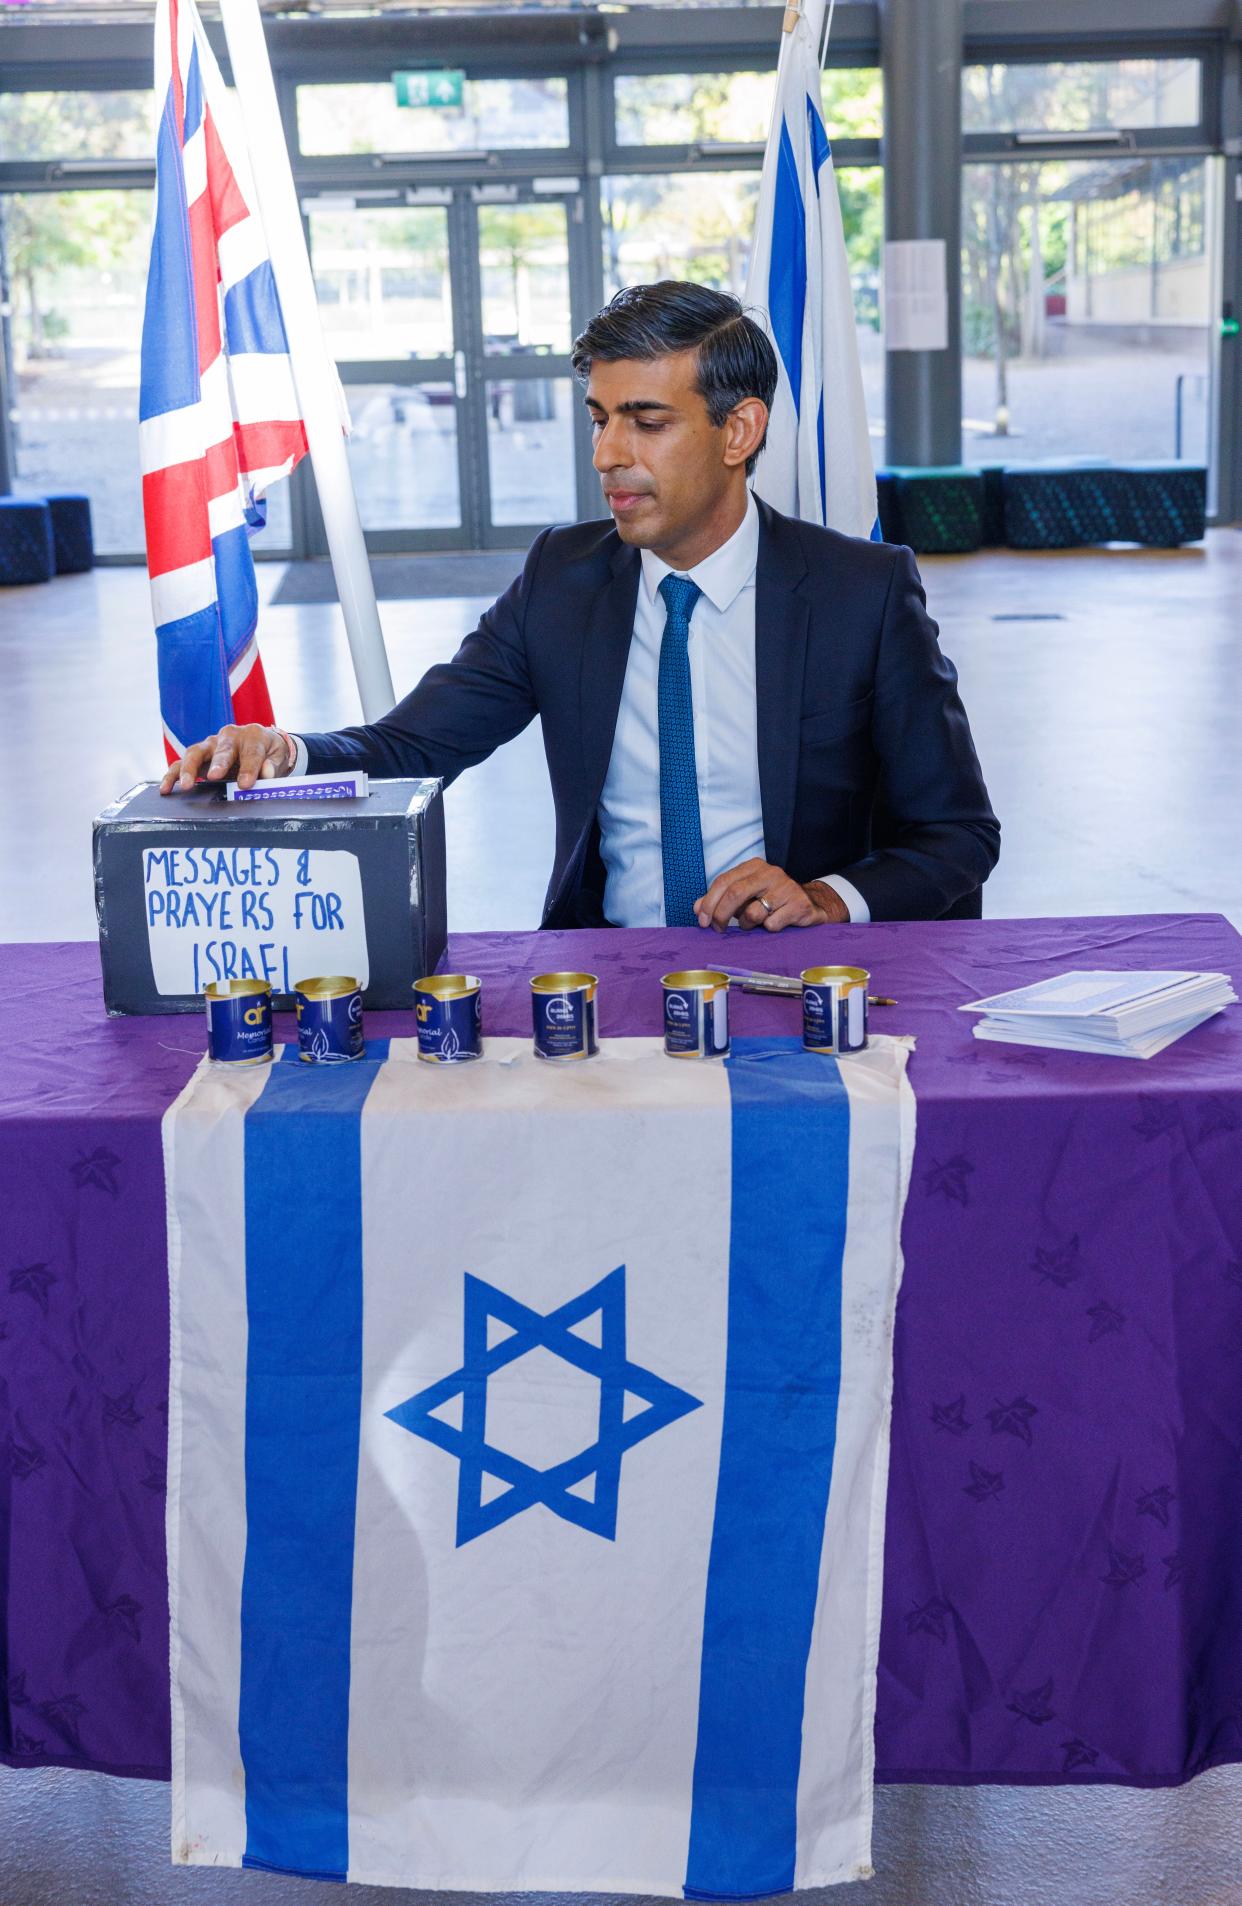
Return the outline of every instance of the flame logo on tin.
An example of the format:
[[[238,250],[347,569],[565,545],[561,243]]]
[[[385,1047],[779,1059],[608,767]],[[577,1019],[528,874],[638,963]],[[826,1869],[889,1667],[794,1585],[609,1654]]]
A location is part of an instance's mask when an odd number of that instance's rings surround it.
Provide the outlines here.
[[[347,1011],[348,1022],[353,1027],[361,1024],[363,1012],[361,994],[356,993],[350,999]]]
[[[326,1059],[330,1052],[329,1042],[322,1028],[317,1028],[313,1034],[310,1045],[312,1057],[319,1060]]]
[[[460,1050],[460,1041],[454,1029],[450,1026],[441,1037],[440,1046],[440,1055],[442,1059],[449,1060],[455,1059]]]
[[[803,997],[804,1007],[814,1014],[822,1014],[824,1007],[822,995],[813,988],[806,988]]]
[[[552,1023],[562,1025],[572,1024],[574,1020],[574,1009],[571,1001],[563,996],[554,996],[549,1001],[546,1008],[546,1017]]]
[[[690,1017],[690,1011],[687,1001],[681,994],[671,993],[666,996],[666,1010],[670,1018],[686,1020]]]

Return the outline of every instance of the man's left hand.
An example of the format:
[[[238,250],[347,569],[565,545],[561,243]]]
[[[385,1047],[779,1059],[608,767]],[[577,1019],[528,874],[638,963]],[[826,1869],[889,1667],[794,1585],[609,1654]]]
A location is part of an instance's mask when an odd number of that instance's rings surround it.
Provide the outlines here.
[[[744,930],[761,927],[778,932],[786,927],[849,922],[848,906],[834,890],[818,880],[801,885],[782,869],[760,859],[752,859],[717,876],[693,908],[699,925],[723,932],[734,917]]]

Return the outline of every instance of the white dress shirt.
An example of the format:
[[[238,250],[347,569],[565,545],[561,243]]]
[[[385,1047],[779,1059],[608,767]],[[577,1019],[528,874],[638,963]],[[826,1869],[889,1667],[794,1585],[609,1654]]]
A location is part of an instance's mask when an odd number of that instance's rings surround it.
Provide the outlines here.
[[[702,592],[692,611],[688,641],[700,816],[707,881],[750,858],[766,858],[758,764],[755,638],[755,598],[760,516],[751,493],[740,528],[720,547],[686,573]],[[650,550],[643,549],[633,632],[609,767],[598,809],[606,882],[603,914],[618,927],[665,925],[660,821],[658,667],[667,609],[657,590],[671,567]],[[864,896],[840,874],[820,877],[843,899],[852,923],[871,919]],[[294,774],[306,773],[308,751],[297,735]]]
[[[688,642],[700,817],[707,881],[750,858],[766,858],[758,761],[755,638],[755,596],[760,516],[749,492],[746,513],[734,536],[686,573],[702,592],[692,611]],[[659,788],[658,671],[667,607],[657,591],[671,567],[650,550],[643,550],[633,633],[609,766],[598,810],[606,878],[604,917],[620,926],[656,926],[665,924]],[[824,876],[846,904],[851,921],[864,922],[871,916],[861,893],[839,876]]]

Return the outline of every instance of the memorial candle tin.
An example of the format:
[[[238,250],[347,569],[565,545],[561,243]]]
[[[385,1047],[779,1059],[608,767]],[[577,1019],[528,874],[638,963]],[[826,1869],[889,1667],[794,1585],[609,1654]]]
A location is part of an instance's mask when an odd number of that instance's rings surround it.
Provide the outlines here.
[[[300,1060],[311,1063],[331,1063],[348,1062],[362,1058],[365,1052],[361,987],[356,978],[345,975],[295,980],[295,1006]]]
[[[803,1014],[803,1045],[809,1051],[842,1055],[864,1049],[868,1042],[868,988],[871,974],[863,968],[840,966],[807,968],[801,973]]]
[[[271,1061],[273,1054],[271,986],[264,980],[249,979],[213,982],[205,988],[209,1057],[214,1062],[235,1065],[256,1064]]]
[[[728,1013],[728,975],[714,969],[688,969],[663,975],[661,983],[664,990],[664,1050],[667,1055],[678,1058],[712,1058],[728,1056],[730,1048]]]
[[[439,1063],[462,1063],[481,1057],[481,982],[475,975],[450,975],[424,977],[414,983],[415,1005],[419,1059]]]
[[[534,1045],[536,1056],[549,1061],[581,1060],[599,1053],[596,1024],[598,976],[581,972],[552,972],[535,976],[531,979]]]

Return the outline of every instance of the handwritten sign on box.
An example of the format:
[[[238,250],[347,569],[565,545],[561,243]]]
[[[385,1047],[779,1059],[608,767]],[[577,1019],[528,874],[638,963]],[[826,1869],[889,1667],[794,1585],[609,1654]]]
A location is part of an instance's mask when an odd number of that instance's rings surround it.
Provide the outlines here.
[[[353,975],[365,989],[370,973],[358,856],[347,850],[218,844],[147,846],[143,853],[145,907],[152,971],[160,995],[199,994],[209,982],[238,978],[266,979],[276,993],[289,993],[298,979],[333,974]]]
[[[230,802],[218,784],[164,799],[153,781],[131,788],[96,816],[93,832],[93,856],[105,1008],[110,1015],[202,1012],[203,988],[217,978],[254,977],[270,982],[277,1010],[291,1010],[293,985],[302,978],[343,974],[360,978],[366,1009],[409,1008],[413,979],[435,970],[445,951],[445,852],[441,782],[429,779],[372,779],[364,796],[327,801],[306,796],[268,803]]]

